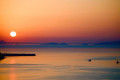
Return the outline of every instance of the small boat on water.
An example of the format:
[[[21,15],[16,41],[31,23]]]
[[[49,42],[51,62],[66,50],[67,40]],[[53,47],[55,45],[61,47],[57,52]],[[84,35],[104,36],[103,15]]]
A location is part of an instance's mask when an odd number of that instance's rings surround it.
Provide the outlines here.
[[[89,59],[87,60],[90,62],[93,60]]]
[[[119,64],[119,61],[117,59],[116,64]]]

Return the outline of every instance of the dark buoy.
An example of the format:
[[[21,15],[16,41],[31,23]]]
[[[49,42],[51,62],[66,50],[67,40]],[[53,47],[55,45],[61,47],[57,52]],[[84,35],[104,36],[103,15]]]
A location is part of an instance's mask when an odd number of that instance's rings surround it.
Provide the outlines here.
[[[116,64],[119,64],[119,61],[117,59]]]
[[[89,59],[87,60],[90,62],[93,60]]]

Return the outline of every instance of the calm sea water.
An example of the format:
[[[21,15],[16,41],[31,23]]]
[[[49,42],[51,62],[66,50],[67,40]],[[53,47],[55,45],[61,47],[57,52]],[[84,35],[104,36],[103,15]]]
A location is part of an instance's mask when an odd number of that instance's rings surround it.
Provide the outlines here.
[[[0,50],[1,52],[14,53],[34,53],[37,55],[35,56],[27,56],[21,57],[23,56],[15,57],[7,57],[3,60],[0,61],[0,80],[120,80],[120,64],[116,64],[116,58],[119,59],[120,57],[120,49],[114,48],[1,48]],[[90,61],[89,63],[88,59],[92,59],[91,63]]]

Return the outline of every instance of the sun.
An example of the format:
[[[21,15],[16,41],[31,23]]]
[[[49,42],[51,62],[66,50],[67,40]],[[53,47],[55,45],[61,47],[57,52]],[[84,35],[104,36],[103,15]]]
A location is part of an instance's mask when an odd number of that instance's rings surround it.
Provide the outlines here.
[[[10,36],[13,37],[17,36],[16,35],[16,33],[17,32],[14,31],[10,32]]]

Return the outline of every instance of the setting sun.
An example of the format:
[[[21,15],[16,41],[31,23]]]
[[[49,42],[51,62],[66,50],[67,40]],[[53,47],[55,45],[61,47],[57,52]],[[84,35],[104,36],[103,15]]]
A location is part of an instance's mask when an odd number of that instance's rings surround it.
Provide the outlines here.
[[[10,32],[10,36],[13,37],[17,36],[16,35],[16,33],[17,32],[14,31]]]

